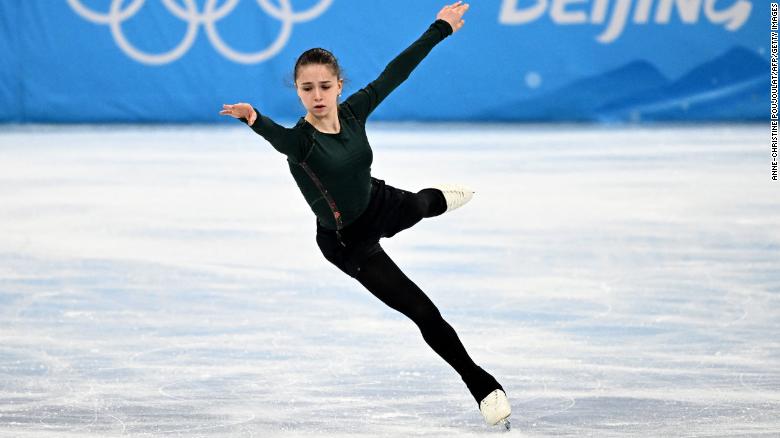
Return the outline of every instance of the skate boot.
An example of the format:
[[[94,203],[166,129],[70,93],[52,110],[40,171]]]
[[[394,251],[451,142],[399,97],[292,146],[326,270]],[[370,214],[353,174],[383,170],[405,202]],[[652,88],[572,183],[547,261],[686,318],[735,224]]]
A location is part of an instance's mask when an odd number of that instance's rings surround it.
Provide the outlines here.
[[[432,187],[442,192],[445,198],[447,207],[446,212],[456,209],[467,203],[473,197],[474,191],[464,186],[457,184],[440,184]]]
[[[490,425],[494,425],[502,423],[508,431],[510,427],[509,417],[511,413],[509,402],[504,391],[500,389],[496,389],[483,399],[480,403],[480,410],[486,422]]]

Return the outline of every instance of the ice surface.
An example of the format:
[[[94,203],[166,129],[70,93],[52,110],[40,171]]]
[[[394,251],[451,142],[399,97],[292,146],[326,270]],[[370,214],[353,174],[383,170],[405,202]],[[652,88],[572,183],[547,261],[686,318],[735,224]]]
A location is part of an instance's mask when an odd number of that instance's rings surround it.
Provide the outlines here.
[[[221,437],[482,436],[504,432],[484,425],[473,400],[456,374],[425,345],[414,325],[386,307],[323,258],[314,242],[315,220],[289,174],[283,157],[245,127],[4,127],[0,135],[0,437],[143,436]],[[397,187],[415,191],[439,182],[467,183],[478,192],[470,204],[382,241],[389,255],[433,299],[478,363],[498,376],[513,403],[512,436],[779,436],[780,428],[780,183],[770,181],[769,126],[597,128],[579,126],[371,125],[369,131],[375,158],[372,174]]]

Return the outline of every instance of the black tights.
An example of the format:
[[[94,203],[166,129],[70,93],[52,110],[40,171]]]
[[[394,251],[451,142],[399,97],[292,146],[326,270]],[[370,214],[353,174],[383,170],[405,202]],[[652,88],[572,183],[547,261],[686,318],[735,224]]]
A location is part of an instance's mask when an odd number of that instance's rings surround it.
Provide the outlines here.
[[[438,309],[419,287],[406,276],[385,252],[380,252],[365,260],[356,279],[374,295],[388,306],[410,318],[419,328],[426,343],[459,374],[478,403],[492,391],[501,387],[493,377],[474,363],[466,351],[455,331],[442,317]],[[425,189],[408,197],[409,202],[415,203],[413,210],[419,212],[419,217],[409,217],[405,229],[425,217],[437,216],[446,210],[446,204],[442,193],[435,189]]]

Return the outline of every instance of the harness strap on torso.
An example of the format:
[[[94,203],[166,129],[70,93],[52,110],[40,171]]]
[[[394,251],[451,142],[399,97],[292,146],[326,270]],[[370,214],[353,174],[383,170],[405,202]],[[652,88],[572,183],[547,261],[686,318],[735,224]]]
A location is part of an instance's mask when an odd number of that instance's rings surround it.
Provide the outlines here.
[[[341,213],[336,205],[335,201],[328,191],[325,188],[320,180],[305,161],[299,163],[299,164],[317,187],[328,204],[333,214],[335,220],[337,232],[341,230],[343,227],[341,219]]]

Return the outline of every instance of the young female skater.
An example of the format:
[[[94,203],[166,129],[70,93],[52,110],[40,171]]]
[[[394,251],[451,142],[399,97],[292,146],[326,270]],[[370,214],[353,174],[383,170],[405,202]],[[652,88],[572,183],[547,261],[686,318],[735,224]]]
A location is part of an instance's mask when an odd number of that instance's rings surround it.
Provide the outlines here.
[[[336,59],[329,51],[318,48],[308,50],[298,57],[294,70],[295,88],[307,112],[293,128],[283,128],[245,102],[224,106],[220,114],[239,118],[286,156],[290,170],[299,188],[316,216],[316,241],[325,258],[360,283],[385,304],[407,316],[418,326],[426,343],[457,371],[477,402],[486,421],[491,425],[501,422],[509,429],[510,406],[502,387],[495,378],[472,361],[454,330],[442,317],[436,307],[420,288],[405,275],[380,246],[379,240],[411,227],[423,218],[433,217],[462,206],[471,199],[473,192],[461,186],[451,184],[427,188],[415,193],[393,187],[370,175],[372,152],[365,133],[366,118],[389,94],[403,82],[435,45],[464,26],[463,16],[470,6],[459,1],[442,8],[433,24],[410,46],[390,62],[378,78],[339,104],[343,83],[341,71]]]

